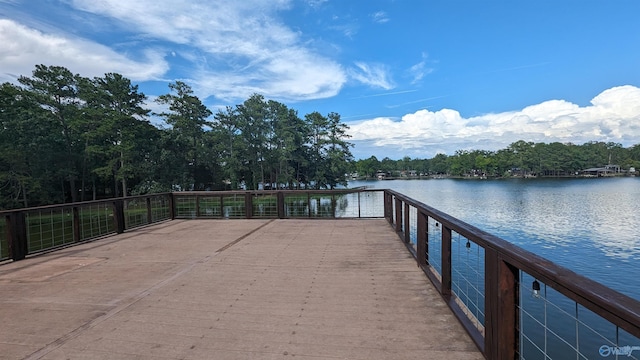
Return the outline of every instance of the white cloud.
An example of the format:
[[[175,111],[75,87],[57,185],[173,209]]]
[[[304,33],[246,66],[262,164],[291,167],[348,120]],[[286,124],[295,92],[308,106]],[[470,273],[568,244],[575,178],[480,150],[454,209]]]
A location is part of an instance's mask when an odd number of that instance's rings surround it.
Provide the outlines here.
[[[317,8],[321,7],[324,3],[328,2],[328,0],[307,0],[308,5],[313,8]]]
[[[120,0],[71,0],[72,4],[79,9],[118,20],[123,27],[141,33],[141,36],[177,44],[190,48],[197,56],[192,57],[190,67],[195,70],[188,75],[189,81],[202,97],[214,96],[227,100],[246,98],[255,92],[282,99],[297,100],[329,97],[338,93],[346,81],[346,74],[340,65],[305,45],[299,34],[281,23],[277,18],[277,12],[290,6],[290,1],[285,0],[275,1],[192,1],[175,7],[175,1],[165,0],[143,0],[132,2],[124,2]]]
[[[375,88],[381,88],[386,90],[390,90],[396,86],[391,79],[387,70],[382,64],[369,64],[362,62],[355,62],[355,67],[349,69],[349,76],[356,81]]]
[[[400,120],[388,118],[377,118],[356,123],[350,125],[351,142],[365,144],[369,150],[377,148],[380,152],[403,155],[403,151],[410,156],[428,158],[433,157],[438,152],[444,152],[450,155],[457,150],[469,150],[473,149],[492,150],[501,149],[518,140],[538,142],[569,142],[580,144],[591,141],[617,142],[627,146],[640,143],[640,88],[626,85],[606,90],[592,99],[590,106],[581,107],[563,100],[552,100],[526,107],[522,110],[464,118],[456,110],[444,109],[437,111],[420,110],[414,113],[404,115]]]
[[[17,76],[31,74],[36,65],[46,62],[45,65],[57,65],[66,67],[73,72],[89,77],[102,76],[108,72],[118,72],[134,80],[146,80],[160,77],[169,67],[159,52],[151,50],[146,50],[144,61],[136,61],[118,53],[107,47],[85,40],[57,34],[47,34],[27,27],[8,19],[0,19],[0,62],[2,70],[0,81],[14,81]]]
[[[427,58],[428,58],[427,54],[423,53],[422,56],[422,61],[414,65],[409,68],[408,73],[412,78],[411,85],[419,82],[427,75],[433,72],[435,69],[427,67]]]
[[[210,69],[202,68],[195,73],[195,79],[189,82],[195,83],[194,90],[199,95],[210,95],[210,89],[216,89],[216,97],[227,100],[244,99],[253,93],[265,94],[269,97],[287,100],[298,100],[322,98],[335,96],[346,80],[341,67],[333,62],[316,58],[311,54],[303,50],[283,50],[280,57],[276,56],[266,59],[252,66],[254,73],[249,77],[242,73],[238,74],[231,72],[217,72]],[[285,57],[294,56],[297,61],[293,64]]]
[[[389,22],[390,19],[389,18],[386,12],[382,11],[379,11],[372,14],[371,15],[372,18],[375,23],[379,23],[381,24]]]

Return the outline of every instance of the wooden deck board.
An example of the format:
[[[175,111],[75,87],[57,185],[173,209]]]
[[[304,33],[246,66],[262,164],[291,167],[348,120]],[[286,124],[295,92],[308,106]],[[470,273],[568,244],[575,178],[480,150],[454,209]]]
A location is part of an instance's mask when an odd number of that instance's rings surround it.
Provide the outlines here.
[[[0,359],[368,359],[484,359],[385,220],[174,220],[17,262],[0,265]]]

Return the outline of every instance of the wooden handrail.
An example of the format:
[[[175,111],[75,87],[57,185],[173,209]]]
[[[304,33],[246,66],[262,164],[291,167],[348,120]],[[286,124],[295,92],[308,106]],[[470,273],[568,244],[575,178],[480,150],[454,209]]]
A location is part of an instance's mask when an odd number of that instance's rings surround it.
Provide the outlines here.
[[[425,221],[419,218],[431,218],[443,225],[443,259],[446,255],[447,243],[450,247],[450,238],[447,234],[449,230],[454,231],[485,249],[485,278],[495,278],[487,280],[485,306],[491,307],[485,310],[489,327],[500,321],[502,328],[507,322],[512,329],[503,329],[485,328],[485,336],[499,337],[500,341],[491,339],[490,344],[486,343],[484,349],[478,344],[488,358],[509,358],[517,349],[505,350],[504,343],[512,342],[511,346],[515,347],[516,340],[513,336],[517,329],[517,319],[498,319],[495,314],[513,312],[517,303],[518,289],[517,278],[512,271],[523,271],[544,283],[560,293],[636,337],[640,339],[640,302],[591,279],[576,273],[549,260],[517,246],[509,242],[418,201],[392,190],[385,190],[386,196],[394,199],[397,207],[399,203],[415,207],[418,214],[418,231],[427,231]],[[418,263],[427,273],[428,265],[424,255],[419,253],[428,245],[425,234],[417,234]],[[442,294],[445,298],[449,296],[449,290],[445,283],[450,279],[450,272],[444,268],[441,283]],[[399,219],[390,219],[392,226]],[[403,240],[406,235],[399,234]],[[384,205],[390,206],[391,200]]]

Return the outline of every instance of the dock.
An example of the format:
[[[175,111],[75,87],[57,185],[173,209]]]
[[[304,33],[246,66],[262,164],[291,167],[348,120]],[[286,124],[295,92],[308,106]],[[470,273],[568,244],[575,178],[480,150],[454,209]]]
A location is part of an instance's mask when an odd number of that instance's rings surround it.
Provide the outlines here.
[[[485,359],[477,347],[389,224],[385,219],[197,219],[166,221],[0,265],[0,359],[412,359]]]

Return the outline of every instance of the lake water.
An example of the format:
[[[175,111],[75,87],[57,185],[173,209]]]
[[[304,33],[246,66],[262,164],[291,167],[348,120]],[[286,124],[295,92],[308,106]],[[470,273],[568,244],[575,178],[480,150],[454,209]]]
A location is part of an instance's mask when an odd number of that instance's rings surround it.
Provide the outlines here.
[[[363,186],[393,189],[524,248],[640,301],[640,204],[640,178],[594,178],[590,179],[526,179],[480,180],[448,179],[370,181],[351,181],[349,187]]]

